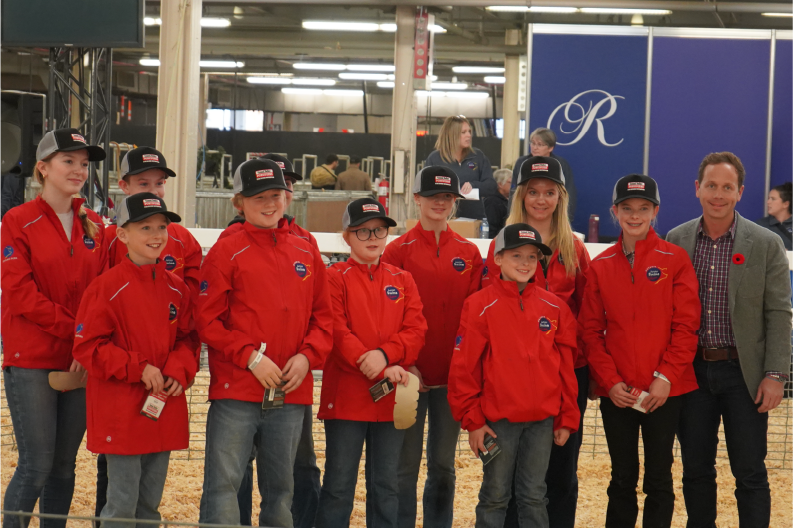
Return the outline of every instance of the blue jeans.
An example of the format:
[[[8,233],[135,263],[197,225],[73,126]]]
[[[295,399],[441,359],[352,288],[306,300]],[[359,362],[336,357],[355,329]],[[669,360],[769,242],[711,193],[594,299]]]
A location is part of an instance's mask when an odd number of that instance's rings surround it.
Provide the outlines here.
[[[207,416],[205,467],[203,490],[200,506],[200,522],[232,525],[239,524],[240,514],[237,496],[256,436],[258,485],[262,498],[259,525],[293,528],[291,508],[294,487],[293,482],[293,467],[305,412],[305,405],[287,404],[281,409],[262,410],[261,403],[223,399],[212,401]]]
[[[405,431],[395,429],[393,422],[364,422],[333,419],[325,421],[326,441],[326,461],[324,477],[316,519],[316,528],[332,528],[349,526],[350,516],[352,512],[359,465],[364,443],[366,444],[366,457],[365,470],[367,497],[366,502],[366,525],[370,527],[385,528],[397,526],[398,486],[395,476]]]
[[[540,528],[549,528],[548,520],[545,478],[553,442],[553,416],[541,421],[512,423],[506,420],[488,423],[497,436],[496,441],[502,452],[494,458],[483,468],[484,474],[479,496],[479,502],[476,508],[476,528],[502,528],[511,494],[513,481],[518,505],[519,525],[523,527]]]
[[[765,461],[767,447],[768,413],[759,413],[745,383],[738,360],[708,362],[697,359],[694,363],[699,389],[685,395],[678,431],[683,464],[683,490],[688,516],[687,528],[715,528],[717,515],[717,491],[715,462],[717,452],[719,423],[722,419],[731,469],[736,481],[735,495],[739,514],[739,527],[744,528],[767,527],[770,522],[771,500]]]
[[[416,423],[406,430],[398,469],[399,493],[399,512],[398,516],[400,528],[415,528],[417,513],[417,485],[424,444],[425,419],[429,416],[427,443],[427,477],[424,488],[423,499],[423,511],[424,525],[430,527],[448,528],[452,527],[456,477],[455,473],[455,459],[460,426],[452,416],[447,397],[447,387],[431,389],[419,395]]]
[[[316,459],[313,440],[313,416],[312,407],[307,405],[305,413],[301,435],[297,450],[293,474],[294,480],[294,495],[291,509],[295,528],[310,528],[314,526],[320,491],[320,471],[316,464]],[[240,510],[240,523],[245,526],[251,526],[253,479],[253,461],[256,457],[256,449],[254,445],[238,494],[238,499]]]
[[[18,449],[18,462],[13,476],[6,490],[3,510],[32,512],[40,497],[39,512],[65,515],[69,513],[74,490],[76,457],[86,429],[85,388],[60,393],[49,386],[48,375],[51,370],[8,367],[4,369],[5,389]],[[43,519],[41,523],[42,528],[64,528],[65,520]],[[17,528],[21,525],[17,517],[7,514],[3,520],[3,528]],[[28,526],[30,517],[22,520],[23,526]]]
[[[113,521],[109,519],[162,520],[158,510],[160,504],[168,471],[170,451],[138,455],[106,455],[107,471],[108,477],[107,502],[100,515],[103,528],[151,528],[151,524],[141,524]]]

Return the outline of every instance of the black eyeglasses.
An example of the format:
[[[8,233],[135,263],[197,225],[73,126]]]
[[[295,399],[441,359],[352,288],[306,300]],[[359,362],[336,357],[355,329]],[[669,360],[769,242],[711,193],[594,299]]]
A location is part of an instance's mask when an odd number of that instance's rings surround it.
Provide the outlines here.
[[[378,239],[384,239],[388,234],[388,227],[381,226],[372,230],[367,228],[363,228],[353,231],[356,235],[357,239],[361,241],[365,241],[369,240],[372,233]]]

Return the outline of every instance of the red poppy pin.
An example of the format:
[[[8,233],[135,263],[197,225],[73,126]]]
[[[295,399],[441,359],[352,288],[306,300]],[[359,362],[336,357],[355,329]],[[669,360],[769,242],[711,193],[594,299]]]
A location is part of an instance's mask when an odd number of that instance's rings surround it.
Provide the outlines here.
[[[735,253],[732,258],[732,262],[737,265],[742,265],[745,261],[745,257],[740,253]]]

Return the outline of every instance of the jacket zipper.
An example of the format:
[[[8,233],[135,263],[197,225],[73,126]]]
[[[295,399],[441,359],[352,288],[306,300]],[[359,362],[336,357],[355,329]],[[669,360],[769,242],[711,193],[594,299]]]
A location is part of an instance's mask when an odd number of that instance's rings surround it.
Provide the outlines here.
[[[272,233],[272,234],[274,245],[275,246],[277,246],[277,238],[275,232]]]
[[[522,297],[518,296],[520,297],[518,298],[521,311],[524,311],[524,309],[522,301]]]

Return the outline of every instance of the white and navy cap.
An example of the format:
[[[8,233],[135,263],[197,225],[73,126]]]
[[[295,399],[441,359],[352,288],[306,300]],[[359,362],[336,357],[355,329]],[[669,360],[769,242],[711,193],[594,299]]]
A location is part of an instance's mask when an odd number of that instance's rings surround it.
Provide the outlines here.
[[[525,245],[532,245],[538,247],[544,255],[551,255],[553,252],[547,245],[543,244],[539,232],[526,223],[518,223],[507,226],[500,231],[495,240],[495,244],[494,253],[497,254],[506,249],[513,249]]]
[[[77,129],[69,128],[65,129],[60,129],[48,132],[43,136],[37,148],[36,155],[36,160],[40,161],[57,152],[69,152],[83,149],[87,150],[89,161],[103,161],[106,157],[106,153],[102,147],[89,145],[84,137]]]
[[[657,183],[654,179],[648,176],[639,174],[631,174],[620,179],[615,185],[613,192],[613,204],[616,205],[621,202],[631,198],[641,198],[649,201],[656,205],[660,205],[660,198]]]
[[[545,178],[565,186],[565,178],[561,164],[558,159],[552,157],[532,156],[525,160],[521,165],[518,178],[517,185],[520,185],[534,178]]]
[[[240,193],[247,198],[265,191],[273,189],[282,189],[291,192],[285,182],[283,172],[279,165],[273,160],[257,158],[246,161],[240,164],[237,168],[234,175],[233,188],[234,193]]]
[[[447,167],[443,166],[430,166],[424,168],[416,175],[413,187],[412,192],[421,196],[427,197],[443,193],[450,193],[462,198],[463,196],[461,192],[459,178],[454,171]]]
[[[120,170],[120,179],[128,175],[135,175],[146,171],[150,169],[160,169],[168,176],[175,177],[176,173],[171,169],[167,167],[166,161],[161,152],[151,147],[142,146],[129,151],[124,157],[121,163]]]
[[[268,159],[274,161],[282,169],[284,177],[296,181],[303,180],[302,175],[295,172],[292,163],[286,158],[278,154],[268,153],[258,159]]]
[[[119,205],[117,209],[117,216],[116,221],[117,225],[122,227],[128,223],[138,222],[156,214],[163,214],[169,221],[176,222],[181,222],[181,217],[175,213],[168,211],[165,202],[160,198],[152,193],[144,192],[126,196]]]
[[[383,205],[379,202],[371,198],[362,198],[348,203],[343,215],[342,222],[342,229],[345,230],[349,227],[354,227],[364,223],[372,219],[382,218],[389,227],[394,227],[398,224],[394,220],[387,216]]]

